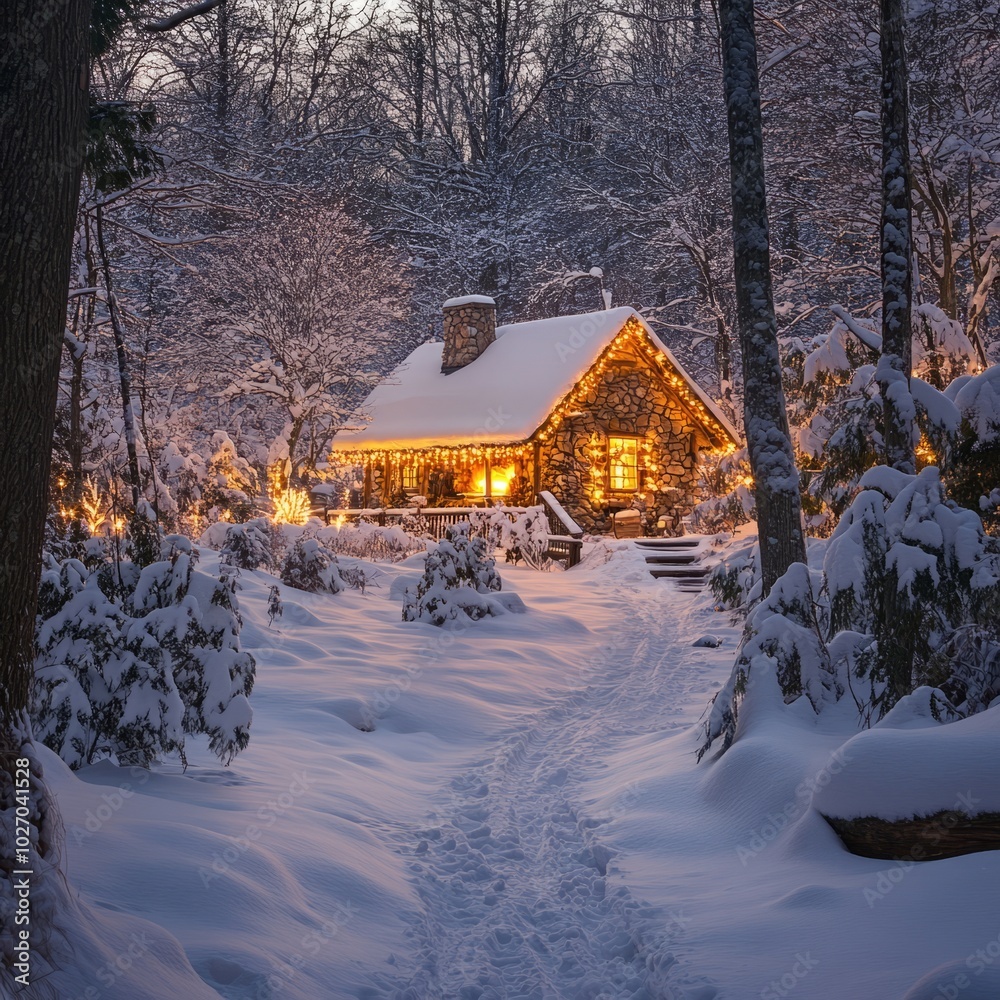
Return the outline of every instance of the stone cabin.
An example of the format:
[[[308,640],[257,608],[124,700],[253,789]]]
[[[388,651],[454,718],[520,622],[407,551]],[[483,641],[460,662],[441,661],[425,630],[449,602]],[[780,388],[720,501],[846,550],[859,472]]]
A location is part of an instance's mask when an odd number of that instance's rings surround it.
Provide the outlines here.
[[[484,504],[501,498],[514,505],[534,503],[539,491],[550,490],[585,531],[605,531],[610,515],[642,498],[650,524],[660,518],[670,531],[693,505],[699,452],[735,449],[739,435],[717,406],[691,378],[638,314],[628,308],[497,326],[494,300],[472,295],[444,303],[444,341],[421,345],[367,397],[354,420],[334,436],[332,461],[363,467],[363,506],[400,506],[406,494],[426,496],[434,506]]]

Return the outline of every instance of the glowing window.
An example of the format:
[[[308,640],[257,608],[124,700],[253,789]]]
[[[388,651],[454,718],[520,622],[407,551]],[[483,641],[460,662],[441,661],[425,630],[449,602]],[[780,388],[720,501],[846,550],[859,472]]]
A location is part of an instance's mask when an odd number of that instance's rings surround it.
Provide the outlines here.
[[[416,465],[404,465],[402,471],[402,487],[406,490],[420,490],[420,484],[419,467]]]
[[[634,491],[638,489],[638,440],[633,437],[620,437],[610,436],[608,441],[609,488],[614,491]]]

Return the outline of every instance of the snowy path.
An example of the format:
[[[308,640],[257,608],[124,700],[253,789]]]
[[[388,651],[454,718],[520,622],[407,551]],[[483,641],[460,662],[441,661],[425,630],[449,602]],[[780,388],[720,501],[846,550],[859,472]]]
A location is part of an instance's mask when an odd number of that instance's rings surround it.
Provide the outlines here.
[[[243,640],[259,659],[252,746],[224,770],[202,741],[192,741],[186,774],[175,761],[145,772],[104,762],[74,773],[47,750],[44,767],[63,814],[68,875],[81,900],[82,947],[54,990],[67,1000],[176,1000],[180,996],[259,1000],[758,1000],[762,996],[926,999],[960,991],[963,1000],[997,1000],[999,851],[906,868],[849,855],[800,791],[820,778],[854,729],[854,716],[816,719],[810,709],[762,707],[733,751],[714,764],[695,764],[692,726],[730,670],[739,632],[703,595],[683,594],[671,580],[654,581],[642,556],[624,546],[569,573],[542,574],[505,566],[505,586],[522,596],[528,609],[454,634],[401,621],[398,590],[419,575],[419,560],[379,567],[381,587],[326,596],[286,593],[283,622],[268,627],[267,602],[275,578],[259,571],[242,579]],[[986,783],[976,796],[995,794],[995,757],[981,752]],[[970,768],[956,764],[945,788],[967,793]],[[707,631],[719,635],[718,649],[691,645]],[[878,738],[920,735],[913,726]],[[922,787],[902,775],[892,788]]]
[[[642,905],[615,874],[611,854],[600,842],[600,825],[637,802],[639,789],[626,785],[607,815],[581,815],[579,781],[604,769],[603,758],[624,739],[689,724],[705,704],[706,679],[690,654],[690,597],[669,584],[630,593],[622,601],[621,629],[580,670],[580,687],[522,720],[485,758],[450,783],[441,796],[440,810],[424,830],[404,832],[397,838],[423,906],[413,930],[415,956],[396,982],[380,981],[369,996],[415,1000],[455,997],[470,1000],[634,998],[712,997],[716,992],[702,979],[691,980],[674,962],[670,940],[683,930],[684,917]]]

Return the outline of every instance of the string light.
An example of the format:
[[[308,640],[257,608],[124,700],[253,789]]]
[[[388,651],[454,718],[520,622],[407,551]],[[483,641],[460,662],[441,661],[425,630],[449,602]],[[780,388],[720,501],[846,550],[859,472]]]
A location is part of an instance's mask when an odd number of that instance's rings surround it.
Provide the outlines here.
[[[380,465],[387,460],[395,467],[422,463],[454,467],[480,463],[486,460],[506,471],[512,469],[516,462],[525,460],[530,452],[530,447],[522,445],[491,445],[437,446],[422,448],[373,449],[351,451],[334,451],[330,460],[346,464],[361,465]]]
[[[731,453],[738,446],[730,439],[730,433],[692,389],[687,381],[679,374],[661,348],[652,342],[641,323],[631,317],[571,392],[559,403],[536,434],[539,442],[544,444],[551,440],[565,419],[579,409],[586,396],[597,392],[608,371],[623,359],[640,355],[647,359],[691,418],[704,426],[715,444],[725,448]]]
[[[588,396],[597,394],[608,372],[624,361],[645,358],[667,386],[689,418],[704,427],[713,446],[729,455],[737,448],[728,430],[679,373],[660,347],[653,343],[642,324],[634,318],[630,318],[576,385],[555,407],[547,419],[528,440],[516,443],[347,450],[334,450],[330,461],[378,468],[388,461],[394,469],[416,466],[420,463],[454,469],[487,462],[508,470],[518,462],[528,463],[533,441],[543,446],[551,443],[564,422],[585,408]],[[591,461],[591,497],[598,502],[604,497],[604,471],[596,469]],[[654,460],[654,441],[641,440],[645,470],[654,476],[659,467]],[[485,488],[485,471],[480,484]]]

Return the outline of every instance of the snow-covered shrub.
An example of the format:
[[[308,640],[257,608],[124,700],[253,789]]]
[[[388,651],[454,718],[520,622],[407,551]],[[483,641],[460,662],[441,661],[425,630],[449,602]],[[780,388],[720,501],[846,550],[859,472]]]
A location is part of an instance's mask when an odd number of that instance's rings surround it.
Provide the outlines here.
[[[425,539],[431,537],[428,519],[415,507],[402,515],[400,521],[400,528],[408,535],[420,539]]]
[[[713,700],[703,733],[704,739],[698,753],[699,760],[717,739],[722,741],[721,752],[729,748],[735,736],[741,706],[751,674],[766,672],[773,676],[786,703],[805,695],[817,711],[825,700],[834,700],[839,692],[823,637],[823,624],[817,613],[817,597],[822,575],[812,573],[804,564],[795,563],[775,584],[766,598],[756,605],[747,622],[735,665],[727,683]]]
[[[348,587],[360,591],[363,596],[369,586],[379,586],[375,581],[380,574],[376,569],[373,575],[362,565],[358,563],[352,565],[339,564],[338,568],[342,582]]]
[[[502,549],[504,539],[510,523],[510,517],[504,508],[500,506],[477,509],[470,512],[469,517],[470,533],[476,537],[481,538],[485,543],[487,553],[492,556],[497,549]]]
[[[721,496],[709,498],[696,505],[689,516],[689,522],[694,532],[702,534],[711,534],[734,531],[737,527],[754,519],[756,515],[755,501],[753,495],[745,484],[740,483],[736,485],[732,491]]]
[[[209,462],[201,488],[199,508],[202,516],[213,522],[222,518],[238,522],[244,522],[254,517],[257,511],[253,498],[259,490],[258,476],[250,463],[240,456],[236,445],[225,431],[219,430],[212,435],[213,454]]]
[[[533,568],[545,568],[550,561],[546,558],[549,542],[549,526],[544,507],[539,505],[519,511],[503,505],[498,505],[491,508],[473,510],[470,515],[471,532],[486,541],[488,552],[502,551],[507,562],[515,564],[522,559]]]
[[[426,540],[412,536],[399,526],[383,526],[363,521],[324,528],[318,533],[324,544],[332,553],[377,562],[398,562],[417,552],[424,551]]]
[[[484,538],[470,535],[470,527],[466,522],[448,526],[445,538],[429,549],[423,576],[415,588],[406,588],[402,614],[403,621],[420,621],[440,626],[450,621],[467,622],[501,614],[507,609],[490,595],[501,590],[501,580]]]
[[[338,593],[344,588],[336,558],[330,550],[315,537],[303,537],[296,542],[287,555],[281,567],[281,580],[286,585],[301,590],[313,593]]]
[[[755,501],[748,486],[751,482],[746,448],[728,454],[706,453],[699,464],[698,495],[703,498],[693,509],[689,517],[692,528],[698,533],[709,534],[735,531],[737,527],[750,521],[756,517]]]
[[[275,564],[275,533],[270,521],[263,517],[258,517],[241,524],[234,524],[227,527],[223,544],[220,550],[220,562],[224,565],[251,571],[260,568],[271,569]]]
[[[268,626],[270,627],[275,618],[279,618],[283,615],[284,607],[280,594],[280,590],[276,585],[272,585],[269,590],[267,609],[268,617]]]
[[[551,562],[546,555],[549,543],[549,527],[546,513],[543,506],[534,506],[516,515],[510,523],[502,544],[507,561],[515,564],[522,559],[529,566],[536,569],[546,568]]]
[[[255,676],[255,661],[238,644],[241,621],[231,579],[217,579],[195,570],[197,556],[188,539],[169,535],[163,542],[160,559],[143,568],[131,562],[108,561],[91,570],[78,560],[48,561],[41,582],[32,711],[36,736],[75,768],[107,756],[123,764],[147,766],[163,753],[183,752],[185,735],[207,733],[211,750],[226,763],[248,744],[251,711],[248,700]]]
[[[726,556],[710,572],[708,582],[719,606],[734,611],[744,609],[749,605],[751,594],[761,581],[761,573],[759,557],[759,548],[756,537],[752,537],[729,550]]]

